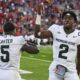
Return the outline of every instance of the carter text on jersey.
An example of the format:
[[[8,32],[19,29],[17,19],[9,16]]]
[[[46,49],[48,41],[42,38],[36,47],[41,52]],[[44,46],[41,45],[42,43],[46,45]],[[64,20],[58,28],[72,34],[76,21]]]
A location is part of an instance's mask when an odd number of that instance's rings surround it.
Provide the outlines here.
[[[13,41],[13,39],[7,39],[3,40],[0,40],[0,43],[12,43]]]

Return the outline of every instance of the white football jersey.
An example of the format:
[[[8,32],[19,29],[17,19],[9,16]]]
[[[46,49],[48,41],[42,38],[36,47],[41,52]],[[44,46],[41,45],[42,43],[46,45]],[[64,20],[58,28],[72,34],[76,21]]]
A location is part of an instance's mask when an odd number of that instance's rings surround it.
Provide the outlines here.
[[[76,66],[76,62],[77,50],[77,45],[79,45],[80,43],[80,31],[76,29],[74,29],[76,30],[69,34],[66,34],[63,28],[63,26],[57,25],[56,24],[52,25],[49,29],[49,31],[51,31],[53,35],[53,57],[54,61],[55,61],[59,64],[61,64],[67,67],[72,66],[73,63],[74,68]]]
[[[21,55],[20,52],[21,47],[22,49],[23,44],[27,43],[26,42],[23,36],[16,36],[8,35],[6,36],[0,36],[0,69],[19,69],[20,63],[19,65],[20,61],[20,57]]]

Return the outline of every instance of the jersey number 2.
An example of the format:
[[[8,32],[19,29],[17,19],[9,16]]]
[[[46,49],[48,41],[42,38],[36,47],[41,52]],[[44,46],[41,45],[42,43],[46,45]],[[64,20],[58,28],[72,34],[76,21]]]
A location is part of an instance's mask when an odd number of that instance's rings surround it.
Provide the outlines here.
[[[59,54],[59,58],[67,59],[67,57],[62,55],[66,53],[67,53],[69,48],[68,45],[62,44],[61,44],[59,48],[63,50],[60,50]]]
[[[1,54],[2,52],[1,61],[4,62],[8,62],[9,60],[9,52],[7,50],[9,47],[9,45],[2,45],[1,48]]]

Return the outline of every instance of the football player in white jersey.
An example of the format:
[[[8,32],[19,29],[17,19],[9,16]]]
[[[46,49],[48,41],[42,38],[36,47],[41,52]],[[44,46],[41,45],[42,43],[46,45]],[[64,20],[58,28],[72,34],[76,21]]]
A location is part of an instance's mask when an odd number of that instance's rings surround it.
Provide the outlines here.
[[[65,11],[67,12],[63,12],[62,17],[64,24],[65,25],[60,25],[54,24],[51,26],[50,26],[48,30],[40,32],[41,18],[40,14],[38,14],[36,20],[35,33],[35,37],[42,38],[50,38],[50,36],[53,40],[53,60],[49,68],[49,80],[79,80],[79,76],[78,75],[80,71],[80,61],[75,61],[78,59],[76,58],[80,59],[80,53],[78,57],[77,58],[77,46],[80,45],[80,31],[74,28],[74,24],[75,24],[77,20],[76,15],[73,11]],[[76,67],[77,63],[75,62],[78,62],[78,66],[76,70]],[[77,71],[78,68],[78,73]]]
[[[19,74],[19,71],[18,71],[20,67],[20,63],[21,51],[25,51],[30,53],[33,54],[37,54],[39,51],[36,45],[30,45],[26,42],[24,37],[22,36],[17,36],[13,35],[15,34],[15,25],[14,27],[13,23],[9,22],[6,22],[4,25],[4,35],[2,36],[0,36],[0,80],[21,80],[21,78]]]

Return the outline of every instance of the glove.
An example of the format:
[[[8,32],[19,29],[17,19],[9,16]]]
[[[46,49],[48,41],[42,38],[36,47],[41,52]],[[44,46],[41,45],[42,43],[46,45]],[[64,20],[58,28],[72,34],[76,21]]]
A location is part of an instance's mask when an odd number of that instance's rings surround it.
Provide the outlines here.
[[[23,47],[21,49],[21,51],[25,51],[32,54],[36,54],[39,53],[39,50],[36,44],[31,40],[27,41],[27,44],[23,45]]]

